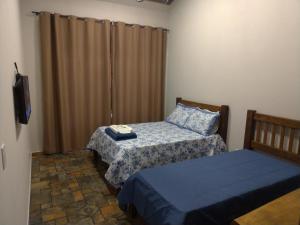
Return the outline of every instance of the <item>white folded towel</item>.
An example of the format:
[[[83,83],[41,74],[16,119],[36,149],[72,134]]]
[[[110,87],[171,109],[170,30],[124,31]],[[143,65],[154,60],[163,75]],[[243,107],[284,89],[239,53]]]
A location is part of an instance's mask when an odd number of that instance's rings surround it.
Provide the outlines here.
[[[111,125],[110,127],[113,132],[116,133],[126,134],[131,133],[133,129],[130,127],[126,125]]]

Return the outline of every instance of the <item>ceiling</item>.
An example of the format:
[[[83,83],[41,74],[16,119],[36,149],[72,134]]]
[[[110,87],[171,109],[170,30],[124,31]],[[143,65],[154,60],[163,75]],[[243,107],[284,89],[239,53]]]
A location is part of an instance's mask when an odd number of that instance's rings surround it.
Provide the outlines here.
[[[94,0],[97,1],[103,1],[120,4],[128,5],[136,7],[148,8],[150,9],[157,10],[168,11],[170,8],[172,3],[176,1],[174,0]]]
[[[174,3],[174,0],[147,0],[150,1],[160,3],[168,5],[172,4],[173,1]]]

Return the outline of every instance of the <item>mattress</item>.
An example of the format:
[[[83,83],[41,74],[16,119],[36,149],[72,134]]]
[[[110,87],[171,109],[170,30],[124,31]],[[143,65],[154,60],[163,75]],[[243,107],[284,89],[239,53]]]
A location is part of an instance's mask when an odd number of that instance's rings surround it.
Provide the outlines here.
[[[127,204],[132,204],[136,207],[138,212],[149,225],[194,225],[198,224],[207,225],[229,225],[231,221],[240,216],[299,187],[300,187],[300,167],[291,163],[261,153],[248,150],[242,150],[234,152],[226,153],[213,157],[209,157],[186,161],[155,168],[142,170],[131,177],[127,180],[118,196],[118,198],[121,208],[126,209]]]
[[[226,150],[226,146],[219,134],[217,135],[204,136],[190,130],[182,128],[167,122],[155,122],[151,123],[147,123],[133,124],[129,125],[137,135],[137,139],[121,141],[115,141],[105,133],[105,127],[101,127],[96,130],[92,136],[87,148],[97,151],[101,157],[103,161],[110,165],[104,177],[113,185],[117,187],[123,184],[131,175],[144,168],[149,168],[174,162],[197,158],[204,156],[209,156],[218,154]]]

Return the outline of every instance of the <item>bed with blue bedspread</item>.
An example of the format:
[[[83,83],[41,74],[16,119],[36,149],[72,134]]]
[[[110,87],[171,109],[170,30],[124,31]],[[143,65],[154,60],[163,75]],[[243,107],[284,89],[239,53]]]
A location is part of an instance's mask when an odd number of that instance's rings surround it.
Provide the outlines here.
[[[152,123],[131,124],[128,126],[132,127],[138,138],[124,141],[115,141],[105,133],[105,127],[101,127],[96,130],[92,136],[88,145],[87,148],[96,151],[101,156],[102,160],[109,165],[109,167],[105,175],[105,177],[113,186],[118,187],[124,183],[131,175],[144,168],[148,168],[160,165],[164,165],[170,163],[207,156],[217,155],[226,150],[226,145],[220,135],[216,134],[205,136],[192,131],[167,122],[154,122]]]
[[[150,169],[143,170],[130,177],[126,182],[118,196],[120,206],[125,210],[129,203],[134,205],[139,213],[149,225],[194,225],[198,224],[205,225],[229,225],[232,220],[266,203],[299,187],[300,187],[300,167],[296,165],[263,153],[247,150],[241,150],[235,152],[225,153],[212,157],[208,157],[180,162]]]

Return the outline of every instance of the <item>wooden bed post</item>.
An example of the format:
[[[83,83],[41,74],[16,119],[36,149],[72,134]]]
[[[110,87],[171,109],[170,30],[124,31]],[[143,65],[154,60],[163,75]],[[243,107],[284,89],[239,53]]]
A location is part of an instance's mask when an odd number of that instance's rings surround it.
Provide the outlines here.
[[[93,153],[94,163],[97,164],[99,160],[99,153],[98,155],[97,151],[92,151]]]
[[[246,149],[250,149],[252,148],[251,145],[252,140],[254,140],[255,127],[255,123],[254,119],[256,112],[255,110],[248,110],[247,115],[246,124],[244,140],[244,148]]]
[[[220,109],[220,120],[219,124],[220,124],[219,130],[218,132],[223,139],[226,144],[227,142],[227,136],[228,124],[229,110],[229,106],[225,105],[222,105]]]
[[[138,215],[138,213],[134,205],[133,204],[129,204],[128,207],[128,214],[130,218],[136,218]]]
[[[182,98],[181,97],[177,97],[176,100],[176,105],[182,101]]]

